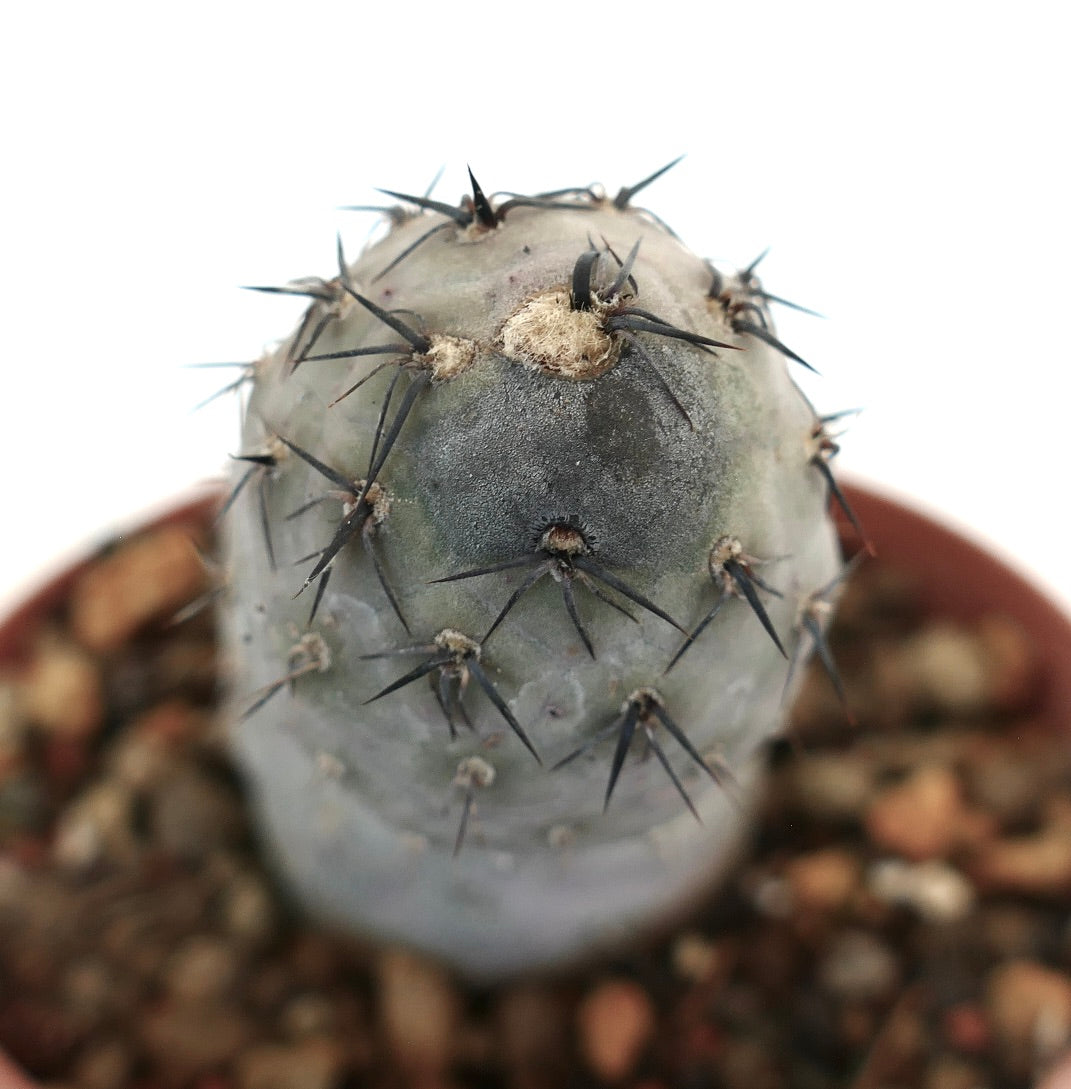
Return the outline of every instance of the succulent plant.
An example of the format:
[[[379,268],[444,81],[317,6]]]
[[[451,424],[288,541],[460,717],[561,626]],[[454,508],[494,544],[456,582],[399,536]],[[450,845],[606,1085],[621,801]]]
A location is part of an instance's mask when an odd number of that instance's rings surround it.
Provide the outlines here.
[[[632,202],[661,171],[610,198],[593,188],[488,198],[475,179],[459,206],[390,191],[389,231],[350,265],[340,250],[337,276],[270,288],[311,298],[298,330],[241,376],[249,392],[239,464],[226,521],[231,585],[223,615],[235,672],[234,745],[279,868],[302,902],[334,923],[434,952],[477,980],[556,965],[623,940],[677,911],[724,869],[744,828],[765,745],[779,730],[802,655],[823,643],[825,616],[842,568],[827,505],[841,497],[827,463],[837,444],[789,374],[806,363],[778,339],[756,269],[722,270],[690,253],[664,223]]]

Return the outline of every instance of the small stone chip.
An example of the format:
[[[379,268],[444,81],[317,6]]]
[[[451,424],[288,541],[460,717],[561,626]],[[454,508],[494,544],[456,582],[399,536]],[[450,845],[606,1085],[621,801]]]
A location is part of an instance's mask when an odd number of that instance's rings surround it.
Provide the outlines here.
[[[857,859],[848,849],[830,847],[797,856],[785,867],[785,875],[794,908],[800,910],[820,912],[834,912],[845,907],[859,887],[859,867]]]
[[[978,844],[990,838],[994,831],[994,822],[987,814],[968,805],[964,799],[959,779],[948,767],[931,765],[921,767],[902,782],[885,790],[871,805],[866,816],[866,830],[872,841],[880,848],[894,852],[912,861],[920,861],[943,857],[958,847]]]
[[[1071,977],[1031,960],[1011,960],[990,972],[986,992],[987,1008],[995,1031],[1008,1046],[1013,1057],[1018,1057],[1025,1063],[1038,1059],[1052,1059],[1058,1049],[1062,1049],[1071,1037]]]
[[[164,971],[163,982],[170,996],[180,1002],[194,1004],[217,999],[223,996],[233,984],[238,974],[239,959],[234,949],[225,939],[209,934],[194,934],[183,941],[170,957]]]
[[[980,641],[974,633],[948,623],[935,625],[925,629],[906,642],[901,651],[902,667],[909,678],[916,699],[921,705],[933,707],[945,713],[956,715],[967,715],[979,712],[986,706],[988,694],[988,664]]]
[[[1050,826],[1031,836],[1001,838],[985,845],[969,862],[970,872],[975,881],[988,892],[998,892],[1065,897],[1071,893],[1071,835],[1064,827]]]
[[[846,930],[835,936],[825,951],[817,967],[817,976],[824,989],[839,998],[850,1001],[865,1001],[881,998],[890,994],[899,982],[899,960],[891,947],[875,935],[866,930]]]
[[[867,875],[867,889],[882,902],[913,908],[924,920],[933,923],[948,923],[963,919],[974,909],[976,902],[974,887],[963,874],[948,864],[938,860],[929,860],[915,865],[899,859],[883,859],[871,866]]]
[[[654,1032],[656,1017],[650,997],[640,985],[627,980],[618,979],[601,983],[583,1000],[577,1012],[580,1049],[589,1068],[598,1076],[607,1081],[617,1081],[627,1076],[633,1069]]]
[[[160,528],[126,542],[112,554],[90,565],[73,587],[71,602],[71,628],[78,641],[93,652],[106,652],[118,648],[147,622],[167,617],[208,589],[205,570],[188,531],[178,526]]]
[[[238,1089],[331,1089],[338,1085],[346,1064],[345,1050],[340,1042],[323,1038],[310,1038],[291,1045],[263,1044],[250,1048],[237,1063],[236,1082]]]
[[[139,855],[140,847],[134,828],[134,797],[132,792],[114,780],[101,780],[90,787],[64,811],[57,824],[52,850],[54,861],[64,869],[80,870],[87,869],[104,860],[114,863],[129,863]]]
[[[85,738],[95,733],[103,721],[104,699],[99,669],[93,658],[77,645],[54,634],[47,634],[38,641],[21,685],[21,701],[24,714],[45,732],[65,738]]]
[[[461,1018],[460,998],[445,972],[430,960],[398,949],[386,949],[378,958],[377,969],[381,1023],[389,1047],[399,1063],[412,1072],[430,1075],[443,1071],[451,1060]]]

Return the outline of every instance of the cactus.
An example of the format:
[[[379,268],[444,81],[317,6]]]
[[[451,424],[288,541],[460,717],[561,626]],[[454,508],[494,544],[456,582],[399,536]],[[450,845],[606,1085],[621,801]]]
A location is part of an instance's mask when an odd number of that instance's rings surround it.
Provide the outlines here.
[[[789,373],[807,364],[777,338],[755,266],[728,272],[692,255],[662,221],[632,203],[660,171],[611,199],[595,188],[489,199],[475,180],[459,206],[390,191],[389,231],[350,265],[340,250],[337,277],[274,288],[311,298],[298,330],[233,384],[250,389],[227,532],[231,586],[225,611],[237,709],[232,739],[278,867],[303,903],[334,923],[433,952],[477,980],[552,966],[625,940],[677,912],[723,870],[744,830],[765,743],[778,732],[803,653],[822,642],[826,613],[841,567],[827,503],[842,499],[827,464],[837,445]]]

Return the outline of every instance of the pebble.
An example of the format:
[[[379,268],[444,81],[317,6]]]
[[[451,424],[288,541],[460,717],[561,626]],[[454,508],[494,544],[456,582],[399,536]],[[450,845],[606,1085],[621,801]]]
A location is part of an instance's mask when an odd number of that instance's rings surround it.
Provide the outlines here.
[[[1037,835],[1004,838],[985,844],[969,861],[969,871],[973,879],[988,892],[1002,892],[1062,897],[1071,894],[1071,832],[1057,823],[1044,828]]]
[[[1022,626],[1010,618],[998,615],[989,615],[979,620],[976,630],[986,664],[987,688],[987,702],[994,708],[1005,713],[1012,713],[1028,709],[1038,690],[1041,668],[1038,652]]]
[[[644,988],[630,980],[616,979],[601,983],[583,999],[577,1011],[577,1026],[580,1051],[589,1068],[604,1081],[619,1081],[631,1073],[654,1032],[656,1017],[651,1000]]]
[[[815,753],[802,755],[784,776],[785,790],[797,808],[813,818],[827,820],[849,820],[861,813],[872,799],[877,768],[873,760],[858,752],[842,753]]]
[[[4,783],[11,774],[20,771],[23,762],[28,725],[22,710],[18,686],[13,682],[0,677],[0,786]]]
[[[74,584],[70,605],[70,624],[76,639],[89,650],[102,653],[115,650],[151,620],[166,618],[208,588],[204,568],[187,527],[173,526],[158,529],[123,542],[115,551],[90,565]]]
[[[695,984],[709,984],[728,968],[728,958],[722,945],[696,932],[688,931],[680,935],[674,940],[671,957],[675,974],[680,978]]]
[[[134,831],[134,794],[117,781],[105,779],[92,785],[62,813],[56,828],[52,851],[53,860],[61,867],[76,870],[86,870],[103,860],[115,863],[131,863],[139,855],[141,846]]]
[[[1003,828],[1024,828],[1032,823],[1036,824],[1040,814],[1039,808],[1047,792],[1059,787],[1071,768],[1069,761],[1071,746],[1053,744],[1052,736],[1022,735],[1012,739],[988,733],[972,740],[967,757],[965,780],[970,798],[994,815]]]
[[[860,867],[857,857],[847,849],[831,847],[796,856],[789,861],[784,870],[794,910],[806,912],[833,913],[846,907],[860,886]]]
[[[80,647],[51,631],[37,640],[30,662],[21,678],[21,703],[24,715],[46,733],[66,738],[85,738],[95,733],[102,725],[104,713],[104,694],[99,668],[95,660]]]
[[[899,652],[900,664],[911,685],[911,702],[913,706],[957,717],[977,714],[987,707],[989,691],[989,664],[982,642],[974,632],[955,625],[938,623],[925,628],[904,643]]]
[[[994,834],[995,828],[992,818],[980,810],[968,805],[963,796],[960,780],[950,768],[934,765],[920,767],[902,781],[882,791],[866,811],[865,823],[868,836],[878,848],[896,853],[912,861],[942,858],[962,846],[978,844]]]
[[[255,873],[239,873],[229,879],[222,892],[220,908],[221,923],[229,936],[246,947],[259,947],[268,943],[275,935],[278,923],[274,897],[266,882]]]
[[[332,1089],[338,1085],[346,1063],[344,1050],[341,1043],[323,1038],[315,1038],[288,1045],[262,1044],[250,1048],[238,1061],[235,1075],[238,1089]]]
[[[130,731],[120,735],[107,750],[105,762],[108,774],[124,786],[139,793],[151,791],[161,779],[165,777],[174,758],[157,739]]]
[[[185,939],[169,958],[163,973],[163,983],[170,996],[178,1002],[197,1003],[219,999],[227,993],[237,978],[240,961],[232,945],[222,938],[209,934],[195,934]]]
[[[946,1010],[942,1018],[943,1033],[949,1044],[958,1051],[966,1053],[984,1053],[991,1045],[992,1033],[990,1023],[985,1010],[978,1002],[969,1001],[957,1004]]]
[[[892,905],[910,907],[927,922],[940,924],[958,921],[968,916],[975,906],[976,900],[974,886],[961,872],[945,862],[934,860],[913,864],[897,859],[883,859],[874,863],[867,872],[866,887],[878,899]]]
[[[104,957],[93,954],[71,964],[61,976],[58,992],[65,1008],[82,1024],[95,1025],[112,1014],[114,1009],[121,1009],[122,1000],[127,997],[125,988],[120,985],[113,967]]]
[[[986,1005],[994,1030],[1004,1043],[1008,1052],[1008,1065],[1013,1071],[1024,1072],[1031,1070],[1038,1059],[1050,1060],[1071,1041],[1071,977],[1035,961],[1021,959],[1005,963],[991,971],[986,984]]]
[[[402,950],[386,949],[377,957],[376,970],[381,1028],[388,1047],[398,1063],[413,1074],[431,1075],[443,1072],[451,1060],[461,1018],[460,998],[444,970],[430,960]]]
[[[726,1089],[782,1089],[785,1083],[777,1064],[777,1058],[762,1041],[746,1036],[728,1043],[721,1060],[721,1084]]]
[[[129,1045],[125,1040],[113,1038],[92,1041],[73,1063],[72,1080],[79,1089],[125,1089],[129,1084],[129,1078],[135,1061]]]
[[[296,995],[287,1001],[280,1015],[280,1026],[287,1037],[294,1040],[331,1033],[337,1026],[335,1004],[325,995],[310,992]]]
[[[37,855],[40,842],[36,837],[44,824],[47,811],[48,786],[44,778],[33,769],[24,769],[16,771],[9,771],[6,778],[0,780],[0,831],[19,831],[27,833],[34,838],[23,840],[21,847]],[[15,854],[15,843],[10,843],[7,849]]]
[[[568,1036],[568,1026],[565,1007],[559,995],[549,988],[533,984],[520,984],[507,990],[496,1005],[495,1016],[495,1038],[505,1064],[514,1071],[541,1070],[550,1073],[561,1064],[566,1052]]]
[[[246,832],[245,814],[240,801],[224,783],[216,780],[190,763],[174,763],[167,776],[160,781],[150,798],[150,825],[156,845],[187,859],[203,858],[214,850],[232,846],[240,842]]]
[[[253,1035],[253,1025],[233,1005],[199,1004],[193,1006],[164,1000],[142,1011],[138,1028],[142,1045],[160,1067],[168,1073],[169,1080],[174,1084],[220,1066],[246,1047]]]
[[[1071,1049],[1047,1069],[1038,1089],[1071,1089]]]
[[[985,1075],[976,1065],[956,1056],[941,1055],[931,1063],[927,1069],[921,1089],[980,1089],[988,1084]]]
[[[840,999],[860,1001],[882,998],[893,991],[900,979],[900,967],[898,958],[889,946],[875,935],[866,930],[846,930],[835,936],[820,958],[817,968],[817,977],[824,989]]]

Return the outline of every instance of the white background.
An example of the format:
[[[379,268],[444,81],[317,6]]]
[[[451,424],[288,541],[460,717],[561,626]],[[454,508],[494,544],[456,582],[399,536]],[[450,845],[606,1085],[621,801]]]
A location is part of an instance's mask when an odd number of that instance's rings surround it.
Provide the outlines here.
[[[839,467],[971,529],[1071,604],[1067,535],[1069,203],[1067,34],[1055,3],[695,4],[696,16],[673,4],[441,4],[425,19],[418,4],[125,4],[22,4],[0,27],[2,358],[0,608],[104,530],[218,472],[237,445],[237,404],[231,396],[194,415],[189,409],[225,380],[225,373],[182,369],[193,361],[252,359],[299,318],[300,302],[239,291],[237,286],[333,272],[336,229],[355,254],[374,222],[339,205],[375,202],[374,185],[419,193],[445,164],[437,197],[458,200],[468,162],[486,189],[536,190],[601,180],[612,193],[685,151],[687,158],[639,201],[664,216],[698,253],[743,264],[771,244],[762,272],[768,289],[823,311],[826,321],[784,314],[780,333],[824,374],[806,387],[821,411],[864,407],[845,439]]]

